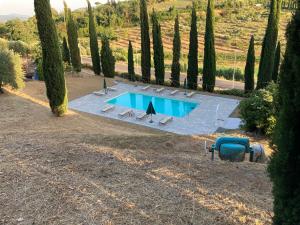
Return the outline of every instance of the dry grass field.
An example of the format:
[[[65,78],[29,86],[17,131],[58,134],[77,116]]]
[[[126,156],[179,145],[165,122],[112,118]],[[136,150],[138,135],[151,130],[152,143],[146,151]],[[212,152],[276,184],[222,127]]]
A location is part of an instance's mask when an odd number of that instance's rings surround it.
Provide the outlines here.
[[[232,163],[216,160],[212,162],[204,150],[204,141],[211,143],[218,134],[211,136],[180,136],[87,114],[71,111],[65,117],[57,118],[51,115],[46,101],[44,83],[36,81],[30,81],[24,90],[18,92],[10,91],[0,96],[0,224],[134,224],[156,224],[251,225],[271,225],[272,207],[271,185],[266,172],[266,164],[242,163]],[[103,78],[82,73],[81,77],[67,76],[69,98],[73,99],[99,89]],[[266,144],[266,140],[255,140]]]

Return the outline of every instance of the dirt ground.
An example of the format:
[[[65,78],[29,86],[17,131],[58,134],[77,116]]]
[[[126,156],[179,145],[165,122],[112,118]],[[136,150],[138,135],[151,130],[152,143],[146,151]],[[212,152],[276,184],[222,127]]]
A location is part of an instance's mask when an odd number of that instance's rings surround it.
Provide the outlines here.
[[[87,114],[71,111],[65,117],[59,118],[52,116],[46,101],[44,83],[31,80],[23,91],[6,93],[0,96],[0,224],[140,224],[165,224],[238,225],[243,224],[266,225],[271,224],[272,210],[271,184],[266,174],[266,164],[242,163],[233,163],[216,160],[212,162],[204,149],[204,141],[211,143],[218,134],[210,137],[198,136],[181,136]],[[85,70],[80,77],[68,75],[67,80],[69,98],[73,99],[99,89],[102,85],[102,78],[89,75]],[[266,140],[259,140],[266,145]]]

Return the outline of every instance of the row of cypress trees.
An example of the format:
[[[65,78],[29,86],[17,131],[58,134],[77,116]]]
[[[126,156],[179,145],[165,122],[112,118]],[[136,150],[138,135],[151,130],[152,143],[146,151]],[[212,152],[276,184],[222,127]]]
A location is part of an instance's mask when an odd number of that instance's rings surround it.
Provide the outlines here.
[[[78,34],[77,25],[72,15],[72,13],[70,9],[67,5],[65,1],[64,2],[64,6],[65,18],[67,33],[69,48],[70,52],[70,56],[73,69],[77,72],[80,72],[81,70],[81,58],[80,51],[78,43]]]
[[[250,41],[247,55],[247,59],[246,63],[244,77],[245,75],[245,93],[248,93],[253,91],[255,87],[254,77],[255,71],[255,54],[254,41],[254,37],[252,34]],[[277,84],[280,64],[281,58],[281,46],[280,42],[278,42],[274,58],[274,62],[272,69],[271,79],[268,83],[272,81]]]
[[[216,70],[216,57],[214,41],[214,0],[209,0],[208,2],[207,11],[204,58],[203,87],[204,90],[212,92],[214,90]],[[141,56],[142,78],[143,82],[149,83],[151,78],[151,59],[150,46],[149,25],[146,0],[140,0],[140,16],[141,38],[141,50],[142,54]],[[196,7],[193,3],[191,18],[190,40],[188,58],[187,81],[188,88],[193,89],[197,89],[198,85],[198,41],[197,20]],[[161,27],[155,11],[154,10],[151,16],[152,24],[153,46],[155,74],[157,84],[163,84],[165,72],[164,59],[163,44],[161,34]],[[177,14],[175,19],[173,45],[173,59],[171,69],[171,85],[175,87],[180,87],[180,66],[181,44],[179,28],[179,19]],[[133,59],[131,45],[128,51],[128,56],[130,56],[130,60]],[[128,67],[132,68],[132,62],[128,62]],[[133,74],[130,70],[128,74]]]
[[[278,27],[280,15],[281,4],[281,0],[271,0],[270,8],[270,12],[268,20],[268,23],[265,36],[263,40],[263,42],[260,61],[258,74],[257,89],[265,88],[272,80],[272,76],[274,68],[275,59],[275,55],[277,43],[278,35]]]
[[[277,80],[280,62],[280,43],[277,44],[278,34],[278,28],[281,4],[281,0],[271,0],[270,9],[270,14],[268,20],[268,24],[262,46],[261,57],[258,74],[257,89],[266,87],[272,80],[276,82]],[[216,76],[216,57],[214,35],[214,0],[208,0],[206,22],[204,51],[203,74],[203,90],[211,92],[214,91]],[[197,89],[198,83],[198,39],[197,22],[196,7],[193,5],[191,16],[191,23],[188,58],[187,81],[188,88],[193,89]],[[150,81],[151,62],[150,47],[149,26],[146,0],[141,0],[140,8],[141,30],[141,42],[142,54],[141,61],[143,81],[149,83]],[[153,39],[154,61],[156,84],[163,84],[164,71],[163,46],[161,36],[160,25],[157,18],[157,14],[153,12],[152,17],[153,29],[152,27]],[[179,28],[179,21],[178,16],[175,19],[173,45],[173,58],[171,70],[171,85],[175,87],[180,86],[180,50],[181,46]],[[255,86],[254,82],[255,62],[254,37],[251,37],[249,45],[245,70],[245,92],[249,92],[253,90]]]
[[[62,47],[62,53],[59,44],[59,40],[54,21],[52,17],[51,6],[49,0],[34,0],[34,6],[36,15],[38,31],[41,43],[42,51],[42,69],[47,91],[47,96],[49,100],[49,104],[52,111],[56,116],[62,116],[67,110],[67,106],[68,102],[67,97],[67,91],[65,82],[63,61],[72,64],[73,69],[77,72],[81,72],[81,58],[78,43],[78,36],[76,23],[73,18],[71,11],[64,1],[65,18],[68,42],[64,36]],[[90,24],[89,28],[90,34],[90,40],[94,73],[98,75],[101,71],[99,51],[92,9],[89,1],[87,1],[88,5]],[[103,55],[102,60],[102,68],[105,75],[113,78],[115,69],[115,59],[110,48],[108,39],[103,39],[102,44],[101,55]]]

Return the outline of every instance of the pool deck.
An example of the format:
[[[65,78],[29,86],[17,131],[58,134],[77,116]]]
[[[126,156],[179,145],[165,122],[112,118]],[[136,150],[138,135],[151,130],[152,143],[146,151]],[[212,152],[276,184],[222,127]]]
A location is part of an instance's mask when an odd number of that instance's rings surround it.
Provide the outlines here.
[[[69,107],[70,109],[84,112],[109,118],[124,121],[165,131],[183,135],[212,134],[219,128],[232,129],[237,129],[241,121],[237,118],[229,118],[229,117],[239,104],[239,100],[214,96],[206,95],[197,92],[192,98],[187,98],[182,91],[173,96],[169,94],[175,89],[169,90],[167,89],[160,93],[155,92],[156,88],[152,87],[145,91],[141,90],[143,86],[136,86],[123,83],[119,83],[114,86],[115,91],[108,91],[108,95],[100,96],[90,94],[74,100],[69,103]],[[104,113],[101,110],[108,105],[106,101],[127,92],[133,92],[155,96],[178,99],[178,100],[194,102],[199,104],[199,106],[186,116],[181,118],[173,117],[173,120],[165,125],[160,125],[159,121],[168,116],[167,115],[159,114],[153,116],[154,123],[149,123],[150,117],[143,120],[136,119],[136,116],[144,111],[133,109],[135,116],[131,117],[126,117],[122,118],[118,114],[130,108],[115,105],[114,109]]]

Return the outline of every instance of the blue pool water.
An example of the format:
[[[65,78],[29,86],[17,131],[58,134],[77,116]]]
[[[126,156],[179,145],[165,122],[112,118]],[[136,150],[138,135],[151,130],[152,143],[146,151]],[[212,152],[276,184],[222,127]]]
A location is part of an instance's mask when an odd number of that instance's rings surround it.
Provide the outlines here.
[[[107,103],[131,108],[146,111],[148,106],[149,102],[152,101],[156,113],[164,114],[169,116],[178,117],[183,117],[187,115],[199,105],[196,103],[161,97],[147,95],[135,93],[125,93],[121,95],[108,101]]]

